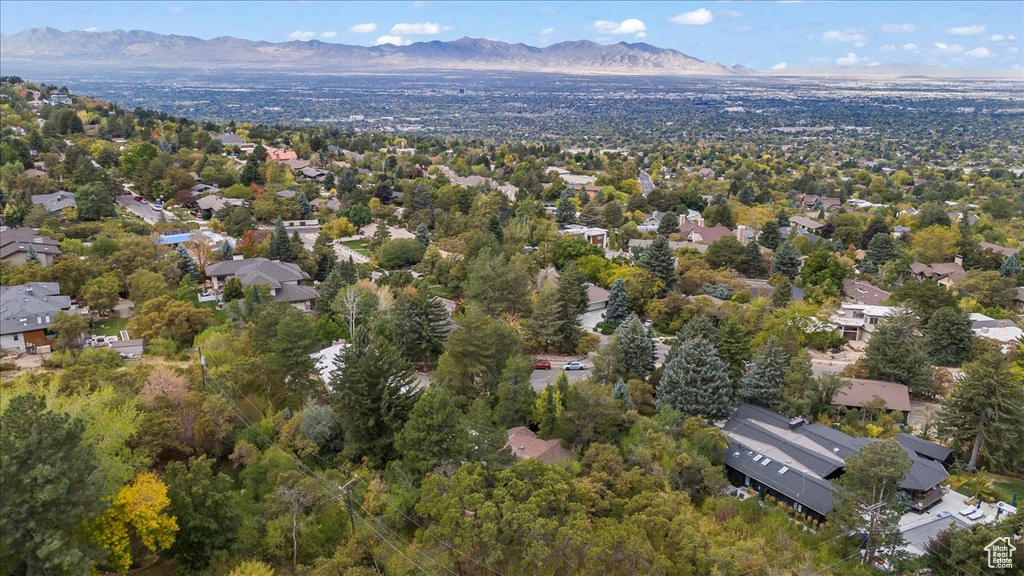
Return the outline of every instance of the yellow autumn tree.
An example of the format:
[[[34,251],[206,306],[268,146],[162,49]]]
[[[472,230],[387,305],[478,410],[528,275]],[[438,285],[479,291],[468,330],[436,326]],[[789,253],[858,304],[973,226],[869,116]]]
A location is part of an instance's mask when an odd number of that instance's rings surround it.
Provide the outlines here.
[[[229,576],[274,576],[274,569],[264,562],[256,560],[246,560],[241,563],[230,572]]]
[[[156,474],[142,471],[133,482],[123,487],[113,498],[110,506],[91,523],[89,530],[91,537],[110,554],[103,567],[120,574],[126,574],[132,565],[131,551],[133,540],[152,552],[166,550],[173,544],[178,527],[176,518],[163,512],[170,503],[166,486]]]

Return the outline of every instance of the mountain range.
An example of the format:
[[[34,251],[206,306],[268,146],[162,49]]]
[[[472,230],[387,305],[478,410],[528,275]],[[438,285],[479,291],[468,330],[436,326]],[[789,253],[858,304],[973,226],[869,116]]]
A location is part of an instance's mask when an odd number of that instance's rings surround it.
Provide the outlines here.
[[[675,50],[660,48],[644,43],[621,43],[605,45],[586,40],[562,42],[542,48],[467,37],[452,41],[417,42],[405,46],[385,45],[369,47],[320,42],[316,40],[276,43],[225,37],[205,39],[190,36],[166,35],[145,31],[64,32],[51,28],[34,28],[8,35],[0,35],[0,57],[6,65],[18,68],[72,69],[91,68],[117,69],[190,68],[206,70],[257,69],[321,72],[380,72],[422,69],[443,70],[479,70],[553,72],[576,74],[711,75],[733,76],[757,74],[752,70],[703,61]]]

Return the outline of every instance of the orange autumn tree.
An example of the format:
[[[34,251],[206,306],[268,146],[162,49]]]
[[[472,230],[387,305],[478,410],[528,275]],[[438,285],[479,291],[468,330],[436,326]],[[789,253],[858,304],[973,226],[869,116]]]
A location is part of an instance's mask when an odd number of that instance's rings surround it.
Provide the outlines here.
[[[163,512],[170,503],[166,486],[156,474],[142,471],[133,482],[125,486],[113,497],[111,505],[92,522],[89,531],[92,537],[109,555],[103,567],[120,574],[126,574],[131,567],[133,560],[131,554],[133,542],[138,543],[151,552],[166,550],[173,544],[178,527],[176,518]]]

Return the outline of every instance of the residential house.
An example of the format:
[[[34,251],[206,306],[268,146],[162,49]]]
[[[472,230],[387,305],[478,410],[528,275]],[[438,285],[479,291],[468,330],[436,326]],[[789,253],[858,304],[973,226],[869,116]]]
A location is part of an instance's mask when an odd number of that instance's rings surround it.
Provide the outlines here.
[[[295,198],[300,192],[290,189],[286,189],[276,192],[277,196],[288,199]]]
[[[233,133],[222,133],[214,136],[213,135],[213,139],[220,141],[224,146],[240,146],[245,143],[242,138]]]
[[[286,302],[303,311],[311,311],[318,294],[316,288],[303,284],[311,281],[311,277],[295,264],[259,258],[222,261],[208,265],[205,271],[206,275],[213,280],[213,290],[219,290],[228,277],[238,277],[243,286],[263,285],[270,289],[270,295],[278,302]]]
[[[229,206],[240,206],[244,205],[244,200],[235,198],[224,198],[219,196],[209,195],[198,199],[196,202],[197,207],[199,208],[203,219],[208,220],[212,218],[219,211]]]
[[[343,340],[335,340],[332,345],[309,355],[314,360],[316,370],[325,384],[329,384],[336,368],[335,362],[337,358],[349,345]]]
[[[842,291],[845,297],[855,302],[874,306],[879,304],[889,298],[891,294],[863,280],[844,279]]]
[[[697,225],[689,222],[683,222],[680,226],[680,233],[687,241],[709,245],[726,236],[734,235],[733,231],[720,224],[710,227]]]
[[[15,350],[22,353],[40,346],[50,345],[52,338],[49,328],[57,312],[71,310],[71,297],[60,294],[58,282],[33,282],[27,284],[8,286],[0,286],[0,350]]]
[[[600,247],[605,250],[608,248],[608,230],[603,228],[580,226],[582,225],[570,225],[563,227],[560,231],[560,235],[564,237],[569,236],[581,238],[592,244]]]
[[[388,226],[388,235],[390,239],[416,239],[415,234],[406,229],[393,226]],[[362,237],[368,241],[372,239],[375,235],[379,224],[376,222],[371,222],[371,223],[361,228],[360,231]]]
[[[841,198],[834,198],[824,197],[812,194],[804,194],[796,198],[804,210],[822,210],[831,211],[837,209],[841,206]]]
[[[1000,343],[1003,352],[1007,353],[1019,342],[1024,342],[1024,331],[1009,319],[995,319],[980,313],[972,313],[968,316],[972,322],[972,330],[977,338],[986,338]]]
[[[326,177],[329,173],[328,171],[324,169],[308,166],[298,171],[297,176],[302,179],[318,182],[323,182]]]
[[[918,262],[911,263],[909,268],[912,276],[919,281],[930,279],[947,288],[957,287],[967,275],[961,263],[960,257],[957,257],[956,261],[952,263],[936,263],[931,265]]]
[[[542,440],[533,431],[526,427],[515,427],[507,430],[508,440],[505,447],[510,448],[513,454],[520,460],[528,458],[534,458],[546,464],[569,462],[575,459],[572,452],[562,447],[560,439]]]
[[[911,408],[908,386],[899,383],[865,379],[851,378],[843,380],[849,385],[838,390],[832,402],[834,405],[849,409],[860,408],[879,399],[883,401],[886,412],[900,414],[902,422],[906,424]]]
[[[744,225],[738,225],[735,234],[737,238],[743,245],[747,245],[758,237],[758,232],[756,229],[748,227]]]
[[[697,250],[702,253],[706,253],[709,248],[709,245],[685,241],[669,241],[668,243],[671,250],[676,250],[684,248]],[[638,248],[645,249],[653,243],[653,240],[647,239],[631,239],[628,243],[628,247],[631,251],[634,248]]]
[[[705,167],[700,169],[696,172],[696,175],[702,178],[710,177],[715,175],[715,171],[713,169]]]
[[[50,194],[31,195],[31,200],[33,204],[41,205],[50,213],[58,212],[66,208],[75,208],[77,207],[73,193],[64,190],[60,190]]]
[[[51,266],[57,257],[62,254],[58,242],[27,227],[16,227],[12,228],[0,227],[0,260],[6,261],[18,265],[26,263],[34,252],[39,263],[46,267]]]
[[[610,294],[609,291],[599,286],[587,282],[586,288],[588,299],[588,306],[587,311],[594,311],[606,309],[608,304]]]
[[[790,225],[800,231],[807,233],[815,233],[826,225],[822,223],[802,216],[791,216],[789,219]]]
[[[1016,309],[1020,310],[1024,310],[1024,287],[1017,287],[1015,294],[1013,298],[1013,305]]]
[[[852,437],[822,424],[810,424],[799,418],[791,418],[773,410],[750,404],[742,404],[729,418],[722,428],[729,440],[725,458],[725,464],[729,481],[736,486],[745,486],[763,496],[770,496],[793,507],[797,512],[815,520],[824,521],[837,500],[832,481],[844,475],[846,459],[877,439]],[[900,483],[899,489],[907,496],[907,505],[911,510],[922,511],[939,501],[946,492],[941,483],[949,477],[942,463],[901,443],[914,465]],[[913,447],[918,442],[907,442]]]
[[[863,340],[868,341],[882,319],[896,312],[896,307],[861,304],[841,303],[839,309],[831,319],[844,338],[853,341]]]
[[[287,160],[293,160],[297,159],[297,153],[292,150],[286,150],[268,147],[266,148],[268,161],[283,162]]]
[[[309,160],[298,159],[297,158],[293,159],[287,159],[280,162],[286,165],[294,172],[298,172],[305,168],[309,167],[311,164]]]
[[[1006,247],[988,242],[980,242],[978,247],[983,251],[1000,255],[1004,257],[1010,257],[1016,254],[1020,251],[1020,248],[1014,248]]]
[[[907,238],[911,232],[911,227],[898,225],[894,227],[891,235],[897,239],[903,240]]]

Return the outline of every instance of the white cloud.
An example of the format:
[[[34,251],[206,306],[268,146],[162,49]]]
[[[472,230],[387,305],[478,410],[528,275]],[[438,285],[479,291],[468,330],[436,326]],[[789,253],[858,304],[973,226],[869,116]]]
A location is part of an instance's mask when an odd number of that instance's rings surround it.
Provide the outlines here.
[[[375,32],[378,28],[378,24],[371,22],[367,23],[361,23],[353,25],[349,27],[349,31],[355,33],[361,34],[366,33],[371,33]]]
[[[994,34],[990,37],[990,41],[995,42],[1009,41],[1013,41],[1016,39],[1015,36],[1011,35],[998,34]]]
[[[895,50],[895,46],[892,44],[886,44],[882,46],[881,45],[880,50],[884,52],[891,52]]]
[[[737,19],[745,17],[743,13],[736,10],[725,10],[717,12],[721,17],[731,18]]]
[[[671,23],[679,25],[704,25],[712,23],[714,19],[713,13],[705,8],[695,10],[678,14],[670,19]]]
[[[172,14],[178,14],[183,13],[186,11],[185,7],[179,6],[171,6],[166,9],[167,13]]]
[[[1015,54],[1019,53],[1019,48],[1015,46],[1012,46],[1005,49],[1011,53]]]
[[[435,35],[443,31],[450,30],[450,27],[441,25],[437,23],[427,22],[422,23],[398,23],[391,27],[390,33],[395,36],[404,35]]]
[[[901,48],[906,51],[914,53],[918,53],[919,49],[917,45],[913,43],[902,44]]]
[[[554,33],[556,29],[552,27],[548,27],[540,31],[540,35],[546,36]]]
[[[595,28],[600,34],[623,35],[635,34],[637,38],[643,38],[646,34],[646,26],[644,22],[638,19],[632,18],[618,22],[599,20],[594,23]]]
[[[89,33],[95,33],[99,31],[99,27],[88,27],[90,28],[86,28],[82,31]]]
[[[310,31],[297,30],[292,32],[287,37],[292,40],[307,41],[312,39],[316,36],[316,32]]]
[[[991,51],[986,47],[982,46],[967,51],[965,54],[970,57],[975,58],[988,58],[992,56]]]
[[[377,38],[375,44],[379,46],[380,45],[391,44],[397,46],[405,46],[410,44],[411,40],[404,38],[400,36],[392,35],[384,35]]]
[[[970,26],[952,27],[946,30],[947,34],[962,36],[978,35],[982,34],[986,31],[986,27],[983,25],[976,25],[974,26]]]
[[[939,54],[958,54],[963,52],[963,47],[957,44],[948,44],[941,42],[937,42],[933,44],[933,45],[936,50]]]
[[[320,37],[326,39],[332,39],[337,37],[338,33],[335,31],[324,31],[320,33]]]
[[[883,32],[892,34],[903,33],[912,33],[917,31],[917,26],[913,24],[884,24],[881,28]]]
[[[827,43],[852,43],[856,47],[861,47],[865,45],[866,41],[866,37],[863,29],[849,29],[845,30],[830,30],[821,35],[820,41]]]
[[[840,57],[835,60],[835,64],[845,66],[850,66],[858,64],[862,59],[855,54],[851,52],[846,54],[846,56]]]
[[[785,62],[778,62],[771,67],[772,70],[783,70],[787,68],[789,63]]]

